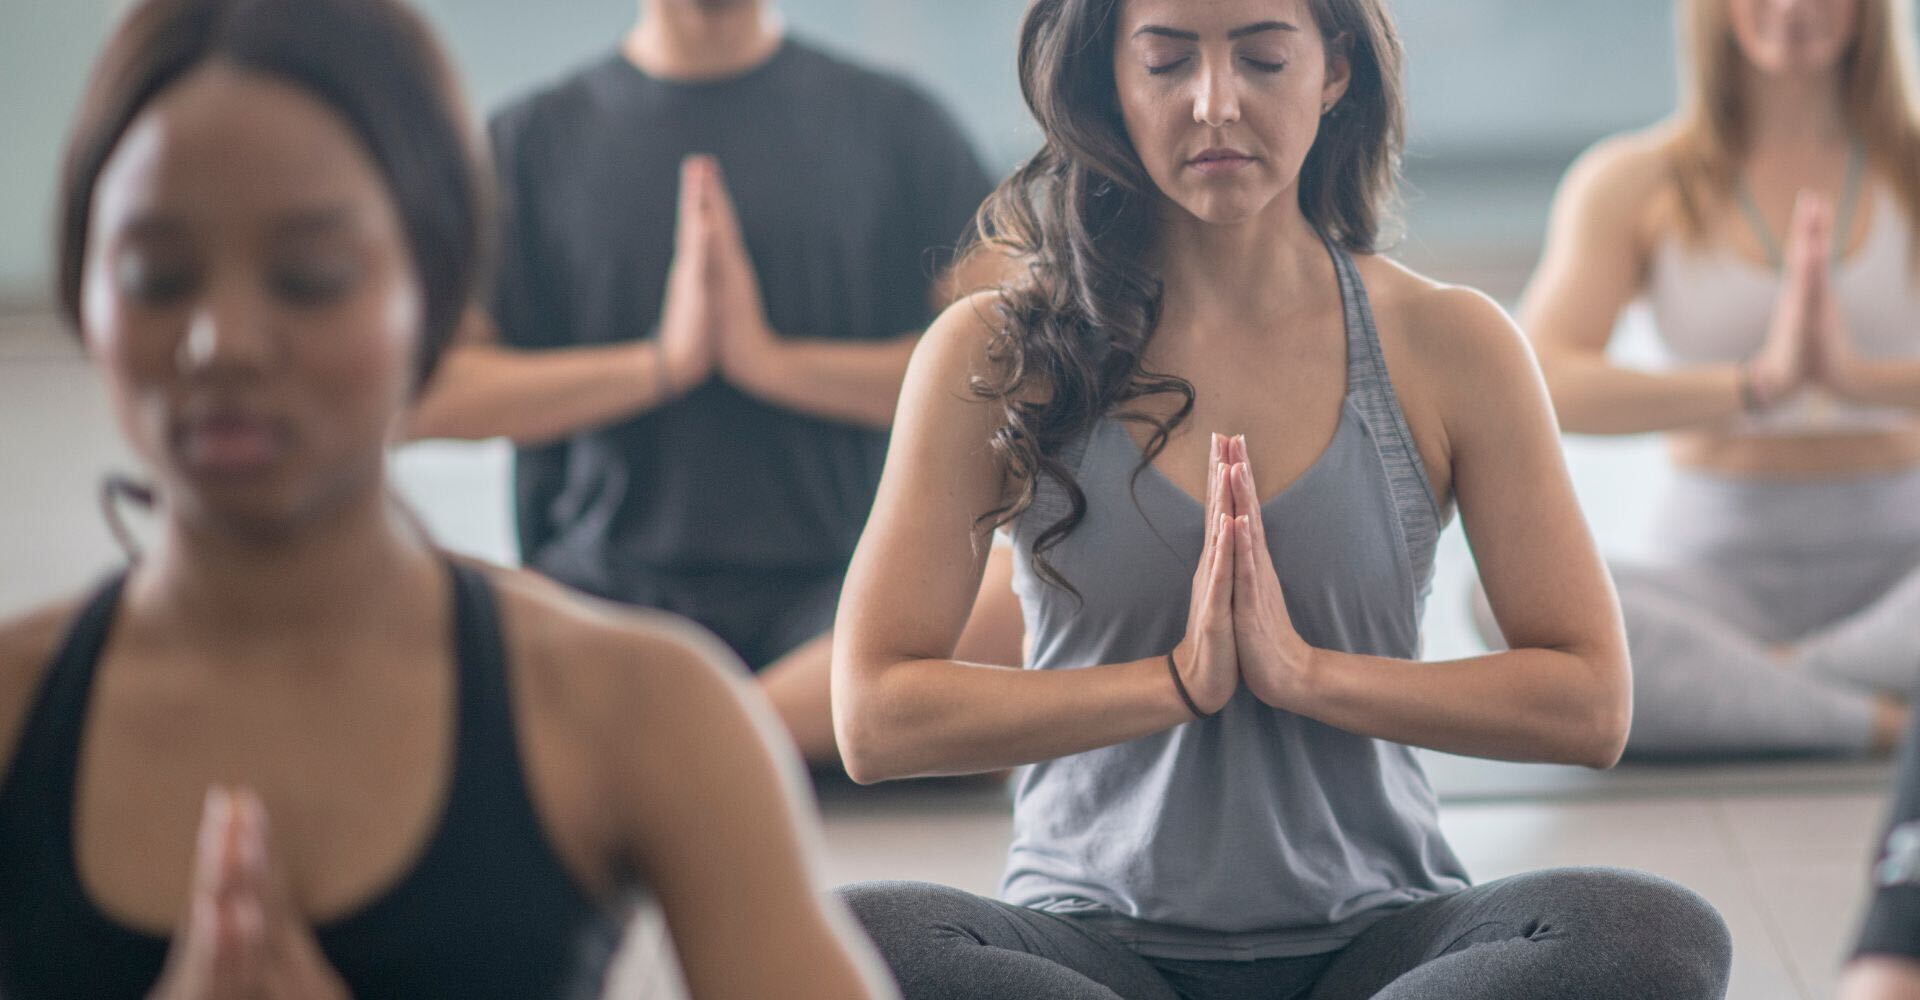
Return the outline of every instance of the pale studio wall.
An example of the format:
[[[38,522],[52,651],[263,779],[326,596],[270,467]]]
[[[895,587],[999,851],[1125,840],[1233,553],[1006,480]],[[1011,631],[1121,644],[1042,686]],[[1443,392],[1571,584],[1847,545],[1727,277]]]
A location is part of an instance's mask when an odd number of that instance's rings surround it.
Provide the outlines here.
[[[1537,231],[1553,176],[1575,150],[1606,132],[1651,120],[1670,106],[1673,94],[1671,4],[1668,0],[1620,0],[1598,4],[1543,3],[1538,0],[1404,0],[1393,5],[1407,43],[1414,138],[1409,174],[1425,195],[1412,206],[1414,237],[1483,252],[1522,243],[1504,255],[1522,259]],[[47,283],[50,223],[59,150],[88,66],[124,0],[0,0],[0,303],[42,301]],[[914,75],[950,103],[994,169],[1011,166],[1035,141],[1013,77],[1013,43],[1025,0],[782,0],[782,7],[799,31],[838,49]],[[420,0],[451,45],[479,108],[487,109],[608,49],[634,16],[637,0]]]
[[[1599,135],[1656,118],[1673,100],[1671,6],[1664,0],[1565,5],[1526,0],[1408,0],[1394,5],[1408,45],[1413,131],[1408,256],[1442,273],[1477,280],[1476,260],[1493,290],[1509,293],[1534,253],[1552,184],[1569,157]],[[0,613],[79,586],[119,558],[90,503],[102,470],[131,467],[105,417],[94,381],[76,362],[49,360],[0,327],[0,467],[17,472],[0,497],[16,528],[0,534]],[[46,288],[51,205],[60,144],[90,61],[124,0],[0,0],[0,314],[7,299],[31,304]],[[1025,0],[784,0],[782,7],[798,30],[816,41],[915,76],[950,104],[995,170],[1010,167],[1036,141],[1013,76],[1013,41]],[[635,0],[566,0],[564,6],[512,0],[420,0],[444,33],[482,112],[609,50],[634,15]],[[448,545],[497,558],[512,557],[502,444],[431,443],[404,449],[395,462],[400,483]],[[1632,549],[1646,515],[1646,490],[1622,491],[1618,483],[1646,484],[1659,466],[1646,441],[1575,444],[1574,467],[1596,528],[1611,550]],[[1429,621],[1429,653],[1447,656],[1474,648],[1462,611],[1471,562],[1457,528],[1447,535]]]

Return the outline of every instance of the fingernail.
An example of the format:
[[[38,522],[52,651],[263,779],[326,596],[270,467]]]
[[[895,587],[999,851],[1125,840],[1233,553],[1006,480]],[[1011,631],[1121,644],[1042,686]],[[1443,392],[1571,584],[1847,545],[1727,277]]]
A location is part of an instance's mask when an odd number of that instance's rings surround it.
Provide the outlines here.
[[[208,788],[203,803],[203,810],[198,839],[198,847],[202,856],[211,856],[216,850],[224,837],[225,819],[229,810],[229,799],[224,789],[216,785]]]

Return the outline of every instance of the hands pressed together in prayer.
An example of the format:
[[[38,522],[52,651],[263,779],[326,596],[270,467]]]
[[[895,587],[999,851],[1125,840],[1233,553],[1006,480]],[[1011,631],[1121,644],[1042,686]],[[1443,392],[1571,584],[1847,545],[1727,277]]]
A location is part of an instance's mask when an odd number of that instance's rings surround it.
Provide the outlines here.
[[[1205,540],[1193,583],[1186,635],[1172,653],[1178,678],[1198,711],[1209,715],[1223,708],[1242,684],[1269,707],[1298,710],[1309,683],[1317,652],[1294,629],[1265,535],[1261,506],[1244,439],[1214,434],[1210,450]]]
[[[759,283],[732,200],[716,160],[709,155],[688,156],[682,165],[673,261],[669,271],[658,340],[643,342],[640,349],[660,351],[664,395],[676,398],[715,376],[750,387],[776,366],[780,342],[767,320]]]
[[[1765,343],[1746,368],[1746,402],[1751,409],[1766,409],[1808,388],[1821,388],[1842,399],[1856,399],[1864,363],[1856,354],[1832,287],[1833,211],[1825,197],[1806,191],[1797,199],[1782,263],[1783,283]]]
[[[307,920],[293,904],[283,872],[270,852],[265,810],[253,793],[216,788],[209,790],[199,832],[186,912],[173,940],[162,975],[148,1000],[348,1000],[350,995],[338,974],[328,963]]]

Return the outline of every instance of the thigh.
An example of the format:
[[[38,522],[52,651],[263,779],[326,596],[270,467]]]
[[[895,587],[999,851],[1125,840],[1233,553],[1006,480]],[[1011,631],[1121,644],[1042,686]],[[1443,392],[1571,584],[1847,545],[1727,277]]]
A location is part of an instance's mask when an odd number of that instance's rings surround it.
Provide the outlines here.
[[[1310,995],[1313,1000],[1455,1000],[1462,997],[1505,1000],[1718,1000],[1725,995],[1732,946],[1720,915],[1695,893],[1655,876],[1615,869],[1579,868],[1541,871],[1508,878],[1406,907],[1374,924],[1342,951]]]
[[[1630,636],[1639,605],[1678,606],[1762,644],[1778,644],[1793,638],[1794,633],[1771,614],[1766,585],[1770,580],[1755,580],[1737,567],[1705,564],[1646,564],[1615,561],[1610,566]]]
[[[899,982],[905,1000],[999,1000],[1017,997],[1056,1000],[1180,1000],[1152,966],[1115,939],[1072,919],[1011,905],[944,886],[910,882],[868,882],[841,888],[840,894],[874,942]]]

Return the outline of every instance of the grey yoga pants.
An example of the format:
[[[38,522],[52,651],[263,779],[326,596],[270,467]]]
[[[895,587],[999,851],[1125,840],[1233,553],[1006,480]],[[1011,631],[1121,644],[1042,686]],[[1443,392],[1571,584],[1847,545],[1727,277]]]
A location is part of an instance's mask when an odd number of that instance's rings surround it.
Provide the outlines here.
[[[1627,749],[1635,757],[1674,757],[1796,753],[1863,754],[1870,746],[1878,696],[1906,697],[1920,681],[1920,470],[1803,482],[1741,480],[1677,469],[1659,508],[1650,558],[1611,565],[1626,625],[1634,676],[1634,721]],[[1493,648],[1505,645],[1480,593],[1473,609],[1481,637]]]
[[[1920,679],[1920,474],[1911,471],[1813,482],[1755,482],[1684,472],[1677,474],[1661,508],[1655,561],[1614,567],[1636,675],[1635,720],[1628,751],[1641,756],[1757,752],[1861,753],[1869,746],[1876,695],[1906,696]]]
[[[1026,909],[943,886],[908,882],[873,882],[843,888],[843,896],[883,954],[909,1000],[1364,1000],[1718,1000],[1725,995],[1731,959],[1729,932],[1712,906],[1689,890],[1650,875],[1610,869],[1582,868],[1531,872],[1404,907],[1375,923],[1342,950],[1320,955],[1247,961],[1186,961],[1143,957],[1082,920]]]

